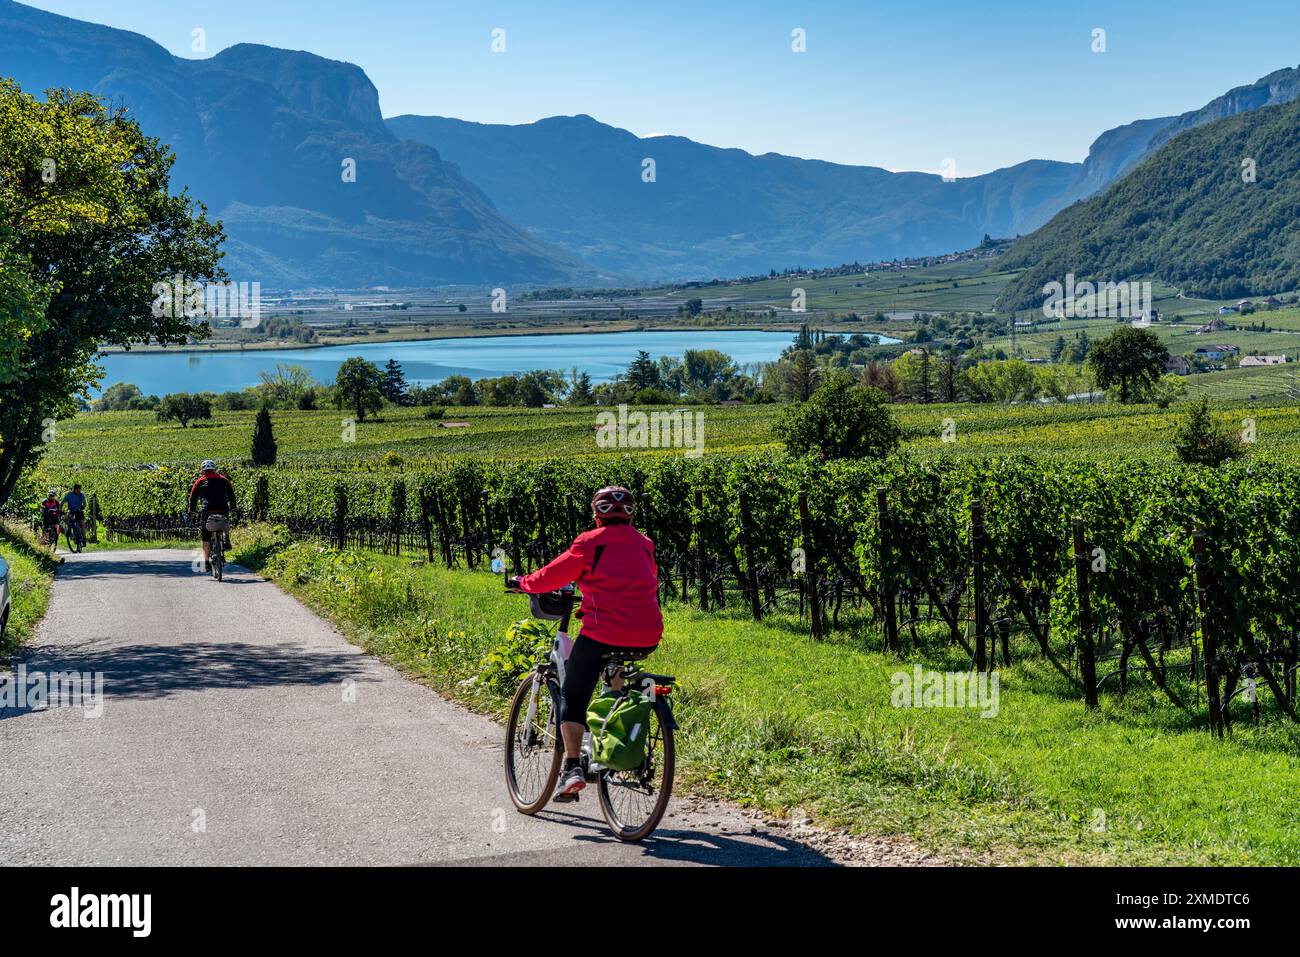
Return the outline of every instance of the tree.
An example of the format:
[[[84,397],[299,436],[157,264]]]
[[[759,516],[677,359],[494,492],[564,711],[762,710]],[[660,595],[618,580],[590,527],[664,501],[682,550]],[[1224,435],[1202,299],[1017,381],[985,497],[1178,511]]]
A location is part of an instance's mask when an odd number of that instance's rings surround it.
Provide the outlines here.
[[[493,379],[484,379],[478,381],[483,397],[483,404],[490,406],[509,406],[517,404],[519,397],[520,381],[516,376],[508,375]]]
[[[567,404],[573,406],[588,406],[593,405],[595,401],[590,376],[586,371],[580,372],[575,368],[572,372],[571,379],[571,384],[567,398]]]
[[[797,401],[803,402],[809,400],[816,390],[821,378],[821,371],[812,352],[808,350],[799,350],[781,363],[781,376],[784,392]]]
[[[987,402],[1010,403],[1020,399],[1030,400],[1036,396],[1039,384],[1031,366],[1019,359],[996,359],[975,364],[964,371],[961,376],[963,390],[973,402]]]
[[[251,456],[253,464],[260,467],[269,467],[275,464],[277,456],[277,444],[274,438],[271,419],[267,406],[263,405],[257,415],[253,431]]]
[[[104,391],[98,399],[91,406],[98,411],[156,410],[159,403],[157,396],[144,396],[136,385],[129,383],[115,383]]]
[[[374,364],[361,357],[351,357],[342,364],[336,376],[335,393],[335,403],[338,408],[349,408],[355,411],[357,421],[364,421],[367,413],[379,411],[383,406],[383,396],[380,390],[382,374]]]
[[[639,391],[645,388],[657,388],[660,383],[658,366],[650,357],[647,351],[639,351],[636,357],[630,365],[627,374],[627,380],[633,391]]]
[[[20,476],[41,456],[49,422],[72,415],[95,384],[98,372],[92,362],[101,345],[178,344],[207,335],[207,324],[184,309],[155,309],[159,297],[154,285],[180,274],[187,284],[227,278],[218,265],[223,237],[220,225],[208,221],[203,207],[185,194],[171,195],[170,172],[174,158],[165,145],[144,135],[123,109],[111,110],[90,94],[52,89],[41,100],[22,92],[14,82],[0,79],[0,506],[8,500]]]
[[[787,408],[776,429],[791,455],[815,454],[824,459],[882,457],[897,448],[902,432],[886,403],[886,398],[879,390],[859,387],[848,372],[837,370],[830,373],[807,402]]]
[[[892,365],[899,379],[902,391],[908,400],[919,403],[931,403],[934,399],[932,365],[930,353],[925,349],[915,349],[901,355]]]
[[[940,377],[939,384],[941,401],[947,403],[955,403],[959,401],[958,377],[959,373],[958,359],[950,353],[945,359],[940,371]]]
[[[1202,395],[1200,401],[1191,406],[1175,432],[1174,447],[1179,457],[1184,463],[1216,466],[1245,454],[1246,448],[1237,436],[1215,423],[1209,409],[1208,396]]]
[[[180,393],[165,395],[160,404],[156,414],[159,421],[178,421],[183,428],[187,428],[190,421],[201,419],[211,419],[212,415],[211,402],[202,396]]]
[[[519,398],[522,405],[532,408],[540,408],[551,400],[549,377],[546,373],[538,371],[528,371],[519,380]]]
[[[1151,399],[1159,408],[1166,408],[1174,402],[1181,400],[1186,396],[1187,388],[1186,384],[1181,376],[1174,374],[1164,374],[1152,388]]]
[[[892,365],[883,364],[873,360],[867,363],[863,371],[861,382],[863,386],[880,390],[892,401],[896,401],[902,396],[902,386],[898,374]]]
[[[684,368],[685,384],[692,390],[702,391],[710,388],[717,383],[728,379],[735,375],[736,367],[730,356],[718,350],[712,349],[695,350],[691,349],[684,352],[682,360]]]
[[[1046,397],[1061,403],[1067,402],[1071,396],[1083,392],[1083,382],[1077,368],[1067,365],[1047,365],[1037,367],[1036,374],[1037,391]]]
[[[395,405],[407,405],[409,402],[407,385],[401,365],[394,359],[390,358],[386,364],[379,387],[382,395],[386,400]]]
[[[686,313],[690,316],[698,316],[702,312],[703,306],[702,298],[692,298],[686,301],[685,307]]]
[[[1143,399],[1162,374],[1170,354],[1157,335],[1149,330],[1125,326],[1100,339],[1093,345],[1088,361],[1095,373],[1098,385],[1105,390],[1118,390],[1119,402],[1126,403]]]
[[[282,407],[291,408],[298,406],[302,396],[316,385],[314,375],[306,368],[297,364],[277,363],[273,371],[264,371],[259,373],[260,384],[259,389],[265,397]]]

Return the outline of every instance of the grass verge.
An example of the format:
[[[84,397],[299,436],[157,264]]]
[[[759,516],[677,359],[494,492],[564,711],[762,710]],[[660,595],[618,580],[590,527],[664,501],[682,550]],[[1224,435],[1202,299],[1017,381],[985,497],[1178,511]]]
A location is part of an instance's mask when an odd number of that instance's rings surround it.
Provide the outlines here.
[[[10,566],[11,592],[11,616],[3,639],[0,639],[0,658],[7,658],[31,637],[48,606],[50,588],[58,562],[46,550],[38,548],[29,532],[17,523],[0,522],[0,554]]]
[[[1090,716],[1041,661],[1030,658],[1001,672],[998,714],[984,717],[978,709],[892,707],[892,676],[917,664],[942,671],[962,667],[941,657],[900,659],[875,653],[872,633],[814,644],[796,619],[777,617],[757,624],[742,617],[668,606],[665,639],[654,665],[681,678],[679,780],[684,787],[783,815],[793,813],[854,831],[905,835],[940,853],[999,862],[1149,864],[1300,864],[1300,811],[1290,797],[1300,785],[1300,734],[1279,720],[1239,729],[1227,741],[1214,741],[1188,716],[1139,688]],[[505,625],[528,614],[522,599],[504,594],[498,577],[411,560],[289,542],[281,531],[252,528],[238,533],[234,561],[254,567],[334,621],[359,644],[467,706],[499,715],[505,706],[504,690],[479,681],[482,658],[499,644]]]

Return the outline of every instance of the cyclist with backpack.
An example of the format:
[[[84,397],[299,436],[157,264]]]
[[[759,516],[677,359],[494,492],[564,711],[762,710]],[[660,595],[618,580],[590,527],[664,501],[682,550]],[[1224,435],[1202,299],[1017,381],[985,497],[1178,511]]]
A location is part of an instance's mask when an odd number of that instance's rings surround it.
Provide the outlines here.
[[[199,516],[205,571],[211,572],[211,544],[213,533],[207,529],[208,518],[212,515],[228,516],[237,505],[233,485],[227,477],[217,471],[215,463],[211,460],[204,460],[201,464],[201,474],[192,485],[188,498],[189,511],[195,512],[202,501],[202,507]]]
[[[563,768],[552,799],[560,804],[576,800],[587,781],[579,762],[589,706],[609,652],[630,652],[641,657],[656,648],[662,638],[663,622],[658,600],[658,576],[653,542],[631,524],[635,508],[633,492],[619,485],[599,489],[591,503],[595,528],[578,535],[564,553],[538,571],[511,579],[511,589],[530,594],[552,592],[570,583],[577,583],[583,596],[578,616],[582,621],[581,632],[573,644],[565,666],[561,697],[560,730],[564,748]]]

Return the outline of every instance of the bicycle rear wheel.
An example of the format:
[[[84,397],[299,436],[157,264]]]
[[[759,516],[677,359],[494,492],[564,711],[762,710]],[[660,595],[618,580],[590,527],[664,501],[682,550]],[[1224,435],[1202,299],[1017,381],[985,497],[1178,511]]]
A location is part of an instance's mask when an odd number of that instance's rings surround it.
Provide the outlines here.
[[[214,534],[211,546],[211,553],[212,575],[217,582],[223,581],[224,567],[224,546],[220,538],[220,532]]]
[[[553,684],[544,678],[538,681],[533,718],[529,719],[530,704],[533,700],[535,672],[527,675],[519,686],[511,705],[506,731],[505,772],[507,788],[513,803],[520,812],[530,815],[538,813],[550,799],[560,772],[563,750],[558,731],[558,702]]]
[[[631,771],[602,771],[597,785],[601,810],[612,833],[619,841],[638,842],[649,836],[659,824],[667,808],[671,795],[675,766],[674,729],[666,722],[664,708],[657,706],[653,709],[645,762]]]

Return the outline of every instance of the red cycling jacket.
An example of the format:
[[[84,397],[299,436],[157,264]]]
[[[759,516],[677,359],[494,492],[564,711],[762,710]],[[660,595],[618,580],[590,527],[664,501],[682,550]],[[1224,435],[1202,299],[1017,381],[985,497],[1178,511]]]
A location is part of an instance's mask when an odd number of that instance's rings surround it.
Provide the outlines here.
[[[658,601],[658,581],[653,542],[630,524],[608,524],[579,535],[565,552],[543,568],[520,579],[520,588],[526,593],[541,593],[555,590],[575,581],[581,590],[581,634],[603,643],[617,646],[643,648],[656,646],[662,638],[663,624]]]

